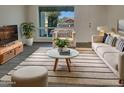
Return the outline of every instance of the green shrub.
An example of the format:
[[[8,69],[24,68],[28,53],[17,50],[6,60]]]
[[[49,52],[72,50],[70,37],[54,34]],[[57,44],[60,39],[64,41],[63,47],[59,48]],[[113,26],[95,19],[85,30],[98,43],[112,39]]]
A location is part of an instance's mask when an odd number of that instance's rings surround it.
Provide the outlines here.
[[[61,48],[66,47],[68,47],[69,43],[67,39],[62,40],[62,39],[57,38],[56,40],[55,38],[55,45]]]
[[[33,31],[35,31],[35,27],[33,23],[32,23],[25,22],[21,24],[22,32],[23,30],[23,35],[28,39],[33,37]]]

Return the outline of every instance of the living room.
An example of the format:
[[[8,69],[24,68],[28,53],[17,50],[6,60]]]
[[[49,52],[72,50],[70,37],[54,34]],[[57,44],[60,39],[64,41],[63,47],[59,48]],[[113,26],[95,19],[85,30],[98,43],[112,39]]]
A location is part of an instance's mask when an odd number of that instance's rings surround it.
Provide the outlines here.
[[[18,41],[23,43],[24,45],[22,51],[17,55],[0,65],[0,72],[1,82],[6,81],[4,82],[9,82],[0,85],[5,87],[8,86],[12,86],[10,82],[11,78],[11,75],[15,72],[13,71],[17,71],[22,68],[20,67],[33,66],[41,66],[47,68],[48,72],[47,78],[45,81],[43,78],[42,82],[48,83],[44,86],[58,87],[62,87],[61,86],[65,87],[67,86],[73,87],[96,86],[123,86],[123,80],[119,82],[120,78],[116,74],[111,67],[106,64],[95,52],[97,52],[91,49],[91,37],[94,35],[98,35],[99,33],[98,29],[97,28],[101,26],[106,26],[107,28],[107,32],[111,33],[112,32],[119,35],[123,36],[123,33],[119,32],[118,31],[118,21],[124,18],[124,13],[119,10],[124,10],[124,6],[122,5],[81,5],[65,6],[61,5],[55,6],[29,5],[1,5],[0,8],[0,26],[2,27],[12,25],[17,25],[18,33]],[[52,49],[52,41],[53,43],[52,37],[40,37],[40,32],[39,32],[41,28],[39,27],[40,23],[39,10],[39,6],[41,9],[45,7],[49,8],[53,7],[57,8],[64,7],[64,8],[69,7],[73,7],[74,9],[74,23],[75,39],[76,45],[74,49],[75,50],[77,51],[73,53],[78,55],[72,55],[74,58],[71,59],[71,66],[65,64],[64,59],[66,59],[67,64],[68,63],[71,57],[62,59],[61,62],[58,62],[58,66],[56,68],[54,62],[54,57],[50,58],[51,56],[45,54],[49,51],[48,50]],[[33,23],[35,27],[35,31],[33,32],[33,36],[34,42],[32,46],[27,46],[22,32],[21,25],[21,24],[25,22],[31,22]],[[15,76],[15,83],[17,79],[20,79]],[[12,45],[6,45],[8,46],[4,46],[4,47],[8,47]],[[52,57],[54,53],[54,51],[53,50],[52,53]],[[53,71],[53,67],[54,65],[54,70],[56,71]],[[36,74],[40,74],[42,73],[38,73]],[[24,81],[24,76],[23,79]],[[22,82],[21,80],[19,81]]]

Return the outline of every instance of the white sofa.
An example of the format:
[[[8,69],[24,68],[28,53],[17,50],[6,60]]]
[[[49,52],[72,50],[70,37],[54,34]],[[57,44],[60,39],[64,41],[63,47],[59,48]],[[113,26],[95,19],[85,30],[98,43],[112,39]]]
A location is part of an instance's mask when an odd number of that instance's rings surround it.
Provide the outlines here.
[[[119,51],[119,50],[116,49],[116,47],[111,47],[113,46],[103,43],[102,44],[103,38],[103,36],[93,35],[92,38],[92,48],[98,55],[111,69],[117,76],[118,74],[119,80],[120,78],[119,83],[123,84],[121,83],[124,83],[124,53]]]

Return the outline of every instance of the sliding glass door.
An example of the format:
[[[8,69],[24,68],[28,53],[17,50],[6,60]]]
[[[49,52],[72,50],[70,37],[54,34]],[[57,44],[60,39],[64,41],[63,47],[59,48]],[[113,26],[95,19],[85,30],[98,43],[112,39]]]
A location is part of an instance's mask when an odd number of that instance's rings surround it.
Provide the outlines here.
[[[72,6],[53,6],[51,7],[39,7],[39,37],[43,37],[50,38],[52,37],[52,31],[56,28],[61,28],[70,27],[74,27],[74,7]]]

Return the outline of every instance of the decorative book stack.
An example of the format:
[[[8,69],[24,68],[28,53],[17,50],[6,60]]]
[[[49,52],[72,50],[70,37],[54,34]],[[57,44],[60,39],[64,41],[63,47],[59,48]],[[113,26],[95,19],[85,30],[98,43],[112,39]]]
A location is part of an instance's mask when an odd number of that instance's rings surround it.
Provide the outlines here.
[[[61,55],[70,55],[70,50],[69,49],[65,49],[64,51],[64,49],[58,53]]]

